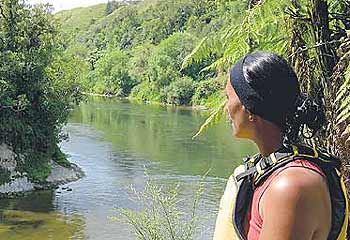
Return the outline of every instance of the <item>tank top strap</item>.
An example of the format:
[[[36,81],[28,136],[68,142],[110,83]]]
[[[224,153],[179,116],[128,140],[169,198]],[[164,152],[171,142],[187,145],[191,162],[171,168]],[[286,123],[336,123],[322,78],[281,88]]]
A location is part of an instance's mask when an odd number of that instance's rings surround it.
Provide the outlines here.
[[[316,164],[309,161],[308,160],[298,159],[299,160],[295,160],[279,168],[270,175],[263,184],[259,186],[256,190],[263,191],[263,193],[266,189],[274,179],[275,177],[276,179],[277,175],[286,169],[292,167],[301,167],[309,169],[314,171],[318,173],[324,177],[326,177],[321,168],[317,165]]]
[[[307,160],[298,159],[287,164],[275,170],[261,185],[256,188],[254,192],[252,201],[251,210],[248,214],[246,224],[247,224],[246,229],[248,240],[253,239],[258,239],[258,237],[262,228],[263,220],[259,213],[259,209],[260,201],[264,193],[267,189],[273,180],[283,171],[288,168],[293,167],[301,167],[309,169],[314,171],[320,174],[321,176],[326,177],[325,173],[324,173],[320,167],[313,163]]]

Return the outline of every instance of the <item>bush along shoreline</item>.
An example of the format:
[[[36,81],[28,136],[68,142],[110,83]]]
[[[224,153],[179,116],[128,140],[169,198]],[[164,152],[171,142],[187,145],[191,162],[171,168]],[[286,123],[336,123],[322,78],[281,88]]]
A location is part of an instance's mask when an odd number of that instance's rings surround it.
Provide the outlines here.
[[[10,196],[33,190],[53,188],[59,184],[78,179],[83,175],[81,170],[77,166],[70,164],[66,157],[59,148],[59,142],[67,137],[62,134],[62,128],[66,123],[69,112],[80,100],[81,96],[77,79],[79,69],[75,69],[63,53],[63,42],[58,32],[58,25],[52,13],[52,8],[48,5],[40,5],[32,6],[21,0],[3,0],[0,4],[1,11],[0,20],[0,57],[1,61],[0,68],[0,168],[0,197]]]

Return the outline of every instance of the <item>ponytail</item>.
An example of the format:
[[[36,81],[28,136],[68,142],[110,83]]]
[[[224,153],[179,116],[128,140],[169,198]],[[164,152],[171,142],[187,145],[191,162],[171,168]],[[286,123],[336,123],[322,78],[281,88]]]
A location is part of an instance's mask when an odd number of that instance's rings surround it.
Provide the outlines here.
[[[303,138],[308,139],[312,138],[321,127],[325,124],[326,120],[324,109],[322,105],[306,95],[303,94],[298,96],[295,103],[295,111],[288,114],[286,118],[286,122],[283,128],[283,144],[285,145],[292,144],[299,141],[299,132]],[[308,135],[305,135],[304,130],[306,126],[310,131]]]

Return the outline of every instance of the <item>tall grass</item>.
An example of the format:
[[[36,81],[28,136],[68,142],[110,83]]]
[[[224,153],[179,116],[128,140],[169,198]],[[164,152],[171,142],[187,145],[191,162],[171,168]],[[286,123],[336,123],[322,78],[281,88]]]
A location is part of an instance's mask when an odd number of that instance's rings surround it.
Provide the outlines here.
[[[117,220],[127,223],[134,229],[136,238],[140,240],[187,240],[194,239],[199,229],[198,222],[199,217],[197,212],[199,203],[203,192],[203,177],[192,189],[194,194],[189,196],[184,196],[181,192],[182,185],[178,183],[171,184],[166,186],[157,184],[154,180],[148,180],[143,191],[139,191],[132,187],[131,188],[131,192],[130,199],[136,203],[141,210],[119,209],[117,210],[118,214]]]

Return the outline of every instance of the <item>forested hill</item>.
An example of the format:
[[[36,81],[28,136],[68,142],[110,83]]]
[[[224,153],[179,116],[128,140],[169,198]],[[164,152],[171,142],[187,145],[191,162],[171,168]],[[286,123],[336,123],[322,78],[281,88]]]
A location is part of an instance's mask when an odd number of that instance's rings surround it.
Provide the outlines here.
[[[84,9],[77,9],[56,14],[61,23],[63,37],[66,42],[65,57],[74,74],[71,75],[85,92],[125,96],[144,101],[164,102],[174,104],[214,105],[219,106],[208,119],[215,119],[222,112],[225,102],[220,99],[220,89],[225,81],[227,70],[236,62],[247,54],[260,50],[274,52],[285,57],[294,69],[299,80],[302,92],[317,99],[326,108],[327,128],[314,138],[312,143],[329,149],[347,164],[350,157],[349,145],[350,139],[350,109],[348,105],[350,101],[349,91],[350,81],[350,0],[259,0],[171,0],[146,0],[142,1],[113,2]]]
[[[74,70],[79,69],[79,83],[84,92],[121,96],[125,96],[144,101],[164,102],[175,104],[204,104],[215,103],[219,98],[219,90],[224,82],[223,78],[218,77],[215,70],[200,71],[206,66],[218,58],[215,54],[208,56],[199,64],[193,64],[183,69],[181,67],[184,59],[200,42],[205,36],[219,32],[226,27],[240,21],[247,4],[243,1],[218,1],[196,0],[182,0],[166,1],[147,0],[143,1],[115,2],[60,12],[56,14],[61,26],[61,33],[65,42],[65,54],[70,63],[74,65]]]

